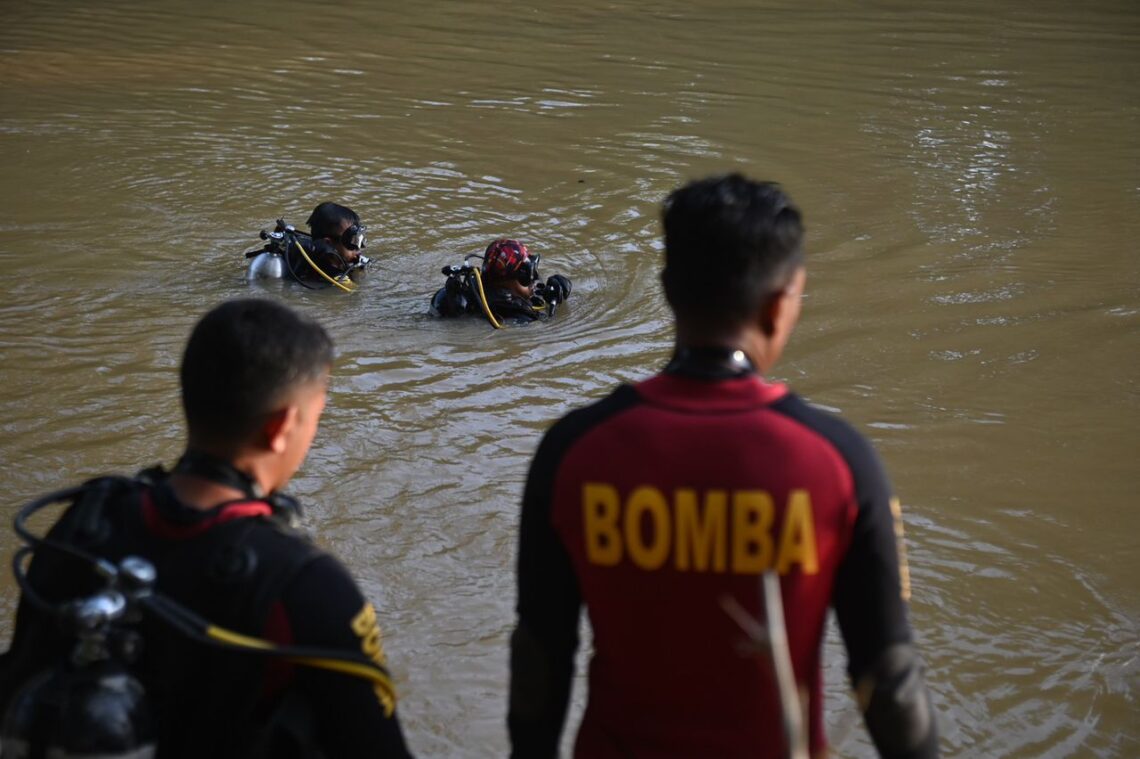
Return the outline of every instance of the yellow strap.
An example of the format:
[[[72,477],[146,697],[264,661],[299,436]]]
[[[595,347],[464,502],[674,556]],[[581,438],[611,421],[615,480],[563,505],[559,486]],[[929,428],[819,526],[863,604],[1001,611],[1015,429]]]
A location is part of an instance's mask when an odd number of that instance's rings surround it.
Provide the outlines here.
[[[363,663],[322,657],[286,656],[287,660],[306,666],[338,672],[367,680],[378,686],[395,699],[395,691],[389,677],[377,667],[369,666]],[[210,624],[206,629],[207,636],[235,646],[263,650],[272,650],[279,647],[270,641],[245,635]]]
[[[502,328],[502,324],[493,314],[488,305],[483,286],[479,268],[474,268],[473,271],[478,289],[479,300],[485,314],[495,329]]]
[[[347,292],[353,292],[355,285],[351,287],[347,286],[338,280],[331,277],[316,265],[309,256],[301,244],[294,238],[294,243],[300,252],[305,261],[319,274],[326,280],[332,284]]]
[[[333,671],[367,680],[380,687],[386,692],[389,697],[395,700],[395,692],[390,679],[377,668],[354,662],[333,659],[310,657],[285,657],[290,661],[305,666]]]
[[[248,636],[238,633],[213,625],[208,625],[206,629],[207,636],[214,638],[233,645],[244,647],[260,649],[272,649],[276,647],[272,642],[261,639]]]

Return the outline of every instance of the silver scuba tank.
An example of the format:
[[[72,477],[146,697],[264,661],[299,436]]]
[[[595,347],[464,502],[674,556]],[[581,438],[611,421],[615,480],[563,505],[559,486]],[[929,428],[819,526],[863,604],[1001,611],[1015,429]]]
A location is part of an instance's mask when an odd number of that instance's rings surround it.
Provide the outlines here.
[[[251,280],[260,279],[282,279],[285,275],[285,263],[284,258],[281,254],[270,251],[265,251],[256,256],[251,262],[248,269],[247,279]]]
[[[107,589],[72,606],[68,617],[78,636],[78,643],[70,658],[39,674],[23,685],[12,699],[0,729],[0,753],[6,759],[33,759],[46,756],[55,759],[153,759],[156,751],[154,722],[143,686],[132,674],[125,660],[136,654],[137,641],[132,638],[123,650],[110,645],[111,622],[127,615],[128,599],[117,590]],[[123,563],[124,571],[134,572],[140,568],[139,582],[153,584],[154,569],[150,564],[129,556]]]

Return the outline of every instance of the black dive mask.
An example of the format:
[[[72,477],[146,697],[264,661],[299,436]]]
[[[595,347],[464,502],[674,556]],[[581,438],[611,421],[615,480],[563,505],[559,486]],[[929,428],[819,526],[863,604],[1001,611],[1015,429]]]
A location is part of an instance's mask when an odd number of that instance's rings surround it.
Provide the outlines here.
[[[365,236],[366,226],[362,224],[354,224],[343,231],[340,241],[343,246],[349,250],[354,251],[360,250],[366,247]]]
[[[527,287],[540,279],[538,268],[540,255],[529,256],[521,263],[515,273],[516,280],[523,286]]]

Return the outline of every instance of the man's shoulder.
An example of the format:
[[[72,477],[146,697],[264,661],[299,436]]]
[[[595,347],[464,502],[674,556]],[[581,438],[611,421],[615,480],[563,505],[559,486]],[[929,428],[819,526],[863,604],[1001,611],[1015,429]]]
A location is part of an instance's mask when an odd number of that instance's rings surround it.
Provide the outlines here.
[[[809,403],[797,395],[790,393],[772,405],[773,410],[785,415],[820,437],[839,454],[856,480],[857,484],[867,485],[879,483],[888,489],[886,473],[881,460],[869,439],[852,424],[837,413]]]
[[[605,397],[570,411],[554,423],[542,437],[535,455],[536,461],[549,465],[564,454],[585,435],[631,407],[638,405],[640,401],[636,391],[632,386],[622,384]]]
[[[627,409],[639,404],[641,399],[633,385],[621,384],[604,397],[578,407],[568,412],[562,417],[548,430],[547,435],[565,438],[573,438]]]
[[[293,573],[306,571],[320,560],[326,559],[340,567],[340,561],[316,544],[309,534],[298,528],[286,524],[273,515],[248,519],[237,519],[214,527],[209,531],[219,533],[219,542],[226,543],[237,541],[246,543],[259,555],[259,559],[270,572],[287,570]],[[231,536],[223,536],[222,532],[229,532]]]
[[[77,486],[43,495],[25,508],[33,512],[53,504],[67,504],[65,509],[59,512],[48,533],[51,539],[84,547],[104,541],[112,534],[122,530],[124,520],[137,516],[136,509],[140,502],[140,496],[148,486],[145,480],[119,475],[105,475],[90,479]]]
[[[772,409],[792,419],[827,440],[834,446],[842,450],[859,450],[872,448],[867,438],[837,412],[811,403],[795,393],[791,392],[772,404]]]
[[[331,552],[317,551],[310,556],[290,578],[282,595],[287,606],[295,606],[299,603],[311,609],[326,609],[343,606],[347,611],[356,612],[363,602],[363,594],[357,581],[345,564]]]

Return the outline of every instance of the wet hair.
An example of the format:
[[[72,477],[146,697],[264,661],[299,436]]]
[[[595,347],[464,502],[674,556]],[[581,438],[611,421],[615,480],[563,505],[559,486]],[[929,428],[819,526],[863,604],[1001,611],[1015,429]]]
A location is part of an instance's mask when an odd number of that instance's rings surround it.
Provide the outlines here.
[[[739,324],[754,316],[769,296],[786,286],[803,260],[802,244],[804,232],[801,213],[776,183],[754,181],[736,173],[694,181],[673,192],[664,203],[665,265],[662,277],[666,297],[678,319],[713,328]]]
[[[184,353],[180,373],[183,407],[192,441],[235,444],[247,441],[263,421],[293,390],[317,379],[331,366],[335,351],[331,338],[318,323],[278,303],[265,299],[241,299],[223,303],[206,314],[193,329]]]
[[[350,225],[356,225],[360,224],[359,216],[350,208],[331,202],[324,202],[316,207],[306,222],[310,229],[312,237],[316,240],[328,237],[339,239],[341,231],[340,227],[346,223]]]

